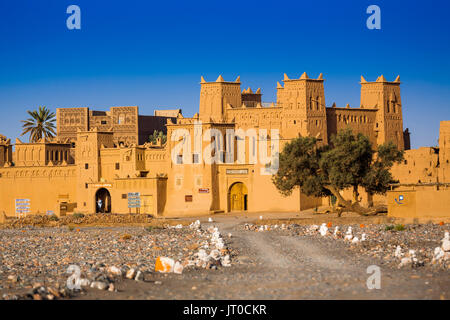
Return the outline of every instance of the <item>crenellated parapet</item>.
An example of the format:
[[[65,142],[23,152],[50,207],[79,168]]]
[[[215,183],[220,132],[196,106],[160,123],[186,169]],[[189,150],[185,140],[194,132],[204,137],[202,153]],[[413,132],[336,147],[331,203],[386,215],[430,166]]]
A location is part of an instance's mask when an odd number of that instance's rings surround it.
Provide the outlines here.
[[[14,159],[13,160],[15,166],[20,167],[45,166],[56,166],[54,165],[62,166],[76,163],[73,156],[72,144],[66,141],[62,141],[57,139],[50,140],[43,139],[34,143],[25,143],[17,138],[15,145]]]
[[[7,166],[7,167],[12,165],[12,147],[10,139],[8,139],[4,136],[0,134],[0,167]]]

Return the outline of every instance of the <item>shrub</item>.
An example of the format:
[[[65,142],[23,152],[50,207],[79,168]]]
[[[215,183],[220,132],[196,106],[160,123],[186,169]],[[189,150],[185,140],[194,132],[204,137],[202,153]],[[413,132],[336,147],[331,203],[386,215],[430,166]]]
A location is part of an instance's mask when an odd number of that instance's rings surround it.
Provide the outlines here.
[[[72,216],[77,219],[79,218],[83,218],[86,216],[82,213],[77,213],[79,212],[75,213],[72,215]]]
[[[394,229],[397,231],[401,231],[405,230],[405,226],[401,224],[396,224],[398,225],[395,225]]]
[[[53,214],[49,216],[49,220],[52,221],[59,221],[59,218],[54,214]]]
[[[385,227],[385,231],[390,231],[394,229],[394,226],[392,225],[386,225]]]
[[[160,226],[153,226],[152,225],[145,227],[145,229],[146,231],[151,232],[158,229],[162,229],[162,227]]]

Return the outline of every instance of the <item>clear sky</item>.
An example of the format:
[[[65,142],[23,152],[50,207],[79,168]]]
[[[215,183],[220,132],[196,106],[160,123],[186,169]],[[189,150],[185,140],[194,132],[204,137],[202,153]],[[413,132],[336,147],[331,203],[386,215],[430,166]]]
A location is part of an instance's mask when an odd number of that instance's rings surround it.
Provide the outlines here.
[[[284,72],[291,77],[299,77],[305,70],[311,78],[324,73],[326,104],[360,106],[360,75],[373,82],[381,73],[391,82],[400,73],[404,124],[411,132],[412,147],[437,145],[439,121],[450,119],[450,44],[449,1],[364,1],[260,1],[209,0],[177,1],[13,0],[1,0],[0,8],[0,133],[14,139],[21,134],[21,119],[27,118],[26,111],[44,105],[50,108],[86,106],[98,110],[107,110],[112,106],[138,105],[142,114],[152,114],[156,107],[181,107],[185,116],[191,116],[198,111],[200,75],[213,82],[221,73],[226,80],[233,80],[240,74],[243,87],[261,88],[264,102],[274,101],[276,82],[282,80]],[[67,7],[76,3],[81,9],[81,30],[70,30],[66,27]],[[376,3],[381,9],[381,30],[368,30],[366,7]]]

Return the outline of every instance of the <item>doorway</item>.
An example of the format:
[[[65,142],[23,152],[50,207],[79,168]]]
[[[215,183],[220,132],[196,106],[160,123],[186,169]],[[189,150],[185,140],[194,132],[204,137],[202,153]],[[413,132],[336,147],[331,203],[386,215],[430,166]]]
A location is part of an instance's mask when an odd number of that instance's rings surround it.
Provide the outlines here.
[[[240,182],[236,182],[230,186],[229,193],[229,211],[246,211],[248,208],[248,192],[246,187],[244,183]]]
[[[111,211],[111,198],[110,194],[108,190],[104,188],[100,188],[96,193],[95,197],[95,201],[96,213],[110,213]]]

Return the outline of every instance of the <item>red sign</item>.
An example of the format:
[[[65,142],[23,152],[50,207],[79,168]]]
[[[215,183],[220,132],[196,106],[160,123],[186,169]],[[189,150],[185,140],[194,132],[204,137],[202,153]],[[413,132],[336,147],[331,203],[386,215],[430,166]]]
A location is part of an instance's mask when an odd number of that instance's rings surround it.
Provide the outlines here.
[[[199,188],[198,192],[201,193],[209,193],[209,188]]]

